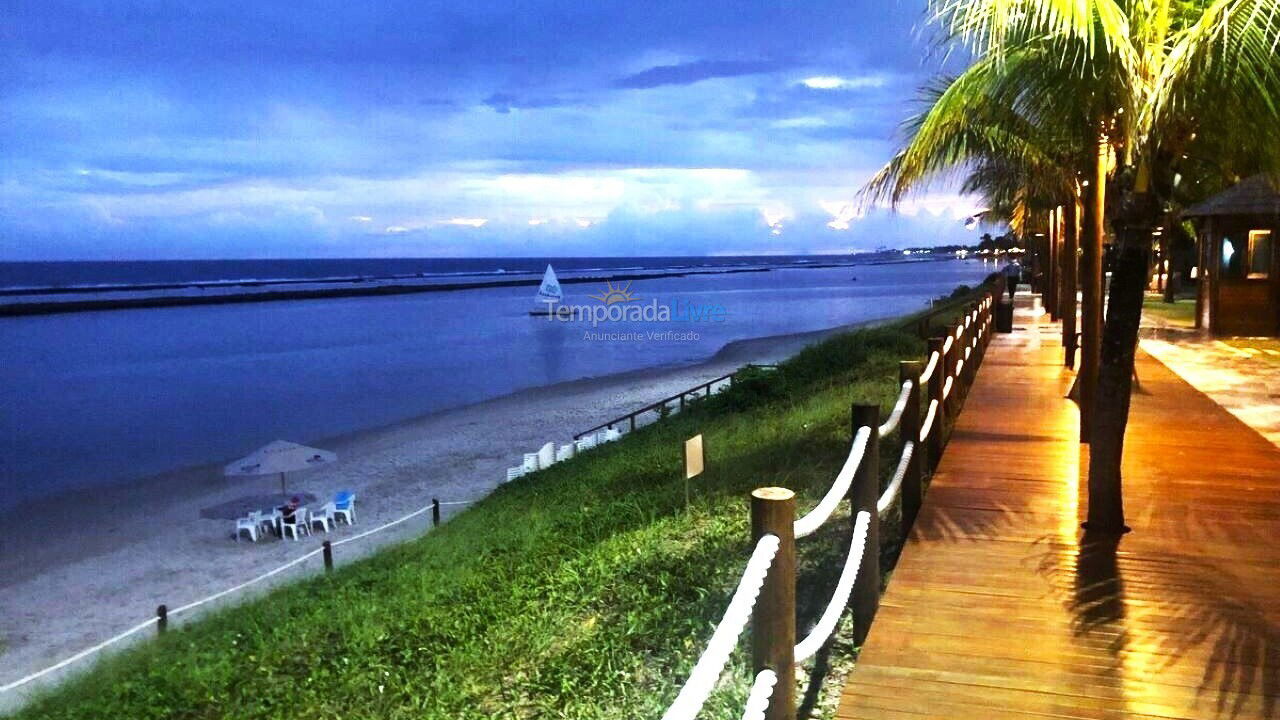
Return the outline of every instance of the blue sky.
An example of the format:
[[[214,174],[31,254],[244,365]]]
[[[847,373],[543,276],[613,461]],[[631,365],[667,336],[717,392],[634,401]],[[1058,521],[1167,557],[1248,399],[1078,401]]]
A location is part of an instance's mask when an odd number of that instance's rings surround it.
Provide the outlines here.
[[[919,84],[938,67],[921,32],[925,0],[846,0],[842,2],[367,2],[78,2],[17,0],[0,12],[0,259],[699,254],[774,252],[832,252],[974,239],[960,224],[974,203],[939,187],[893,214],[852,212],[852,194],[888,156]]]

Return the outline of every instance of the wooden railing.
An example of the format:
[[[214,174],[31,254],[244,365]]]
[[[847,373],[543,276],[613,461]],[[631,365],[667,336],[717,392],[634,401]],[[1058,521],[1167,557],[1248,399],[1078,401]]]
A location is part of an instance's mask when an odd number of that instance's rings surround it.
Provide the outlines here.
[[[845,608],[852,608],[854,643],[862,645],[877,611],[880,597],[881,520],[899,506],[901,539],[904,543],[922,503],[924,474],[933,472],[941,458],[945,428],[958,413],[995,330],[994,317],[1003,287],[1002,279],[991,279],[980,288],[976,303],[971,300],[960,321],[938,338],[930,338],[925,361],[902,361],[898,370],[902,389],[892,413],[882,424],[879,405],[854,404],[851,409],[851,450],[845,463],[821,502],[797,521],[794,492],[780,487],[759,488],[751,494],[751,524],[754,550],[733,599],[685,685],[664,716],[664,720],[692,720],[713,688],[749,619],[752,628],[751,649],[754,680],[742,718],[752,720],[796,720],[795,665],[808,659],[828,640]],[[849,551],[832,599],[808,636],[797,642],[795,560],[797,539],[810,535],[828,520],[840,501],[848,500],[853,527]],[[887,488],[880,490],[882,437],[896,433],[897,452],[892,454],[895,470]]]

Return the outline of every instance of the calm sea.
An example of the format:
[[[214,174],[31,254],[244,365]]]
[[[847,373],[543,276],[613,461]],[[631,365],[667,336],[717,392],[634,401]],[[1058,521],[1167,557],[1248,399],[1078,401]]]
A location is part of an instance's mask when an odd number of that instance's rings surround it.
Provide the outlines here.
[[[732,341],[815,330],[915,311],[961,283],[973,284],[992,270],[973,260],[849,266],[850,258],[551,258],[561,277],[762,269],[766,272],[716,272],[630,281],[631,305],[659,304],[673,310],[672,320],[638,319],[592,325],[529,316],[535,287],[489,287],[415,294],[121,310],[0,318],[0,493],[12,504],[67,490],[123,482],[176,468],[236,458],[276,438],[305,442],[387,424],[533,387],[657,366],[676,366],[704,361]],[[169,285],[269,280],[348,283],[356,279],[522,276],[536,281],[549,261],[545,258],[486,260],[352,260],[83,263],[0,263],[0,288],[70,288],[87,296],[125,292],[174,292]],[[565,284],[566,304],[597,306],[605,283]],[[137,291],[139,285],[165,286],[169,289]],[[565,436],[581,428],[560,428]]]

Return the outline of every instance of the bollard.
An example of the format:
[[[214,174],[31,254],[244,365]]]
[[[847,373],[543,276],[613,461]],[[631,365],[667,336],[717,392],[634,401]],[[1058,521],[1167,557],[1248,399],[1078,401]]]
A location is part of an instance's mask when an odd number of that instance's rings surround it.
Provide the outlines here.
[[[440,508],[440,503],[438,499],[434,498],[432,500],[432,523],[433,527],[439,526],[441,517]]]
[[[167,631],[168,617],[167,604],[162,604],[157,607],[156,613],[157,617],[157,628],[158,634],[163,634]]]
[[[330,541],[326,540],[322,542],[324,566],[326,572],[332,572],[334,565],[333,560],[332,547]]]
[[[912,388],[901,421],[900,435],[904,448],[907,441],[914,444],[913,456],[908,463],[902,486],[902,501],[901,510],[902,538],[905,542],[922,502],[921,444],[918,439],[921,421],[920,410],[920,400],[921,396],[919,376],[921,371],[921,363],[913,361],[904,361],[899,363],[901,382],[912,381]]]
[[[858,511],[869,511],[870,517],[865,550],[854,586],[851,600],[854,622],[854,643],[859,646],[863,644],[878,607],[881,583],[879,565],[879,520],[877,507],[880,491],[879,484],[879,405],[854,405],[852,409],[852,423],[855,433],[863,426],[870,427],[870,435],[864,457],[859,466],[850,490],[851,512],[851,523],[855,524]]]
[[[929,454],[929,461],[931,470],[937,466],[940,460],[941,450],[941,428],[944,409],[942,405],[942,391],[945,380],[945,362],[941,354],[944,343],[944,339],[931,338],[928,345],[929,353],[937,352],[941,355],[929,382],[927,400],[938,400],[937,416],[934,421],[935,425],[928,439],[927,445]],[[926,403],[926,413],[929,408]]]
[[[751,521],[753,545],[764,535],[773,534],[779,538],[779,548],[761,589],[752,621],[752,651],[753,675],[765,669],[772,669],[779,678],[765,715],[765,720],[796,720],[795,683],[796,601],[794,524],[795,518],[794,492],[785,488],[767,487],[757,489],[751,493]]]

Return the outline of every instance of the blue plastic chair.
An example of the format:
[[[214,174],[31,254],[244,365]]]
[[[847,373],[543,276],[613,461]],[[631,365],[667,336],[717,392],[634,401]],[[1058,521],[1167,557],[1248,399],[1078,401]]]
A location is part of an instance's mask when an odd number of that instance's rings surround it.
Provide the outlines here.
[[[344,490],[335,494],[334,499],[334,518],[335,522],[340,517],[344,518],[349,524],[354,524],[355,518],[355,504],[356,496],[354,492]]]

